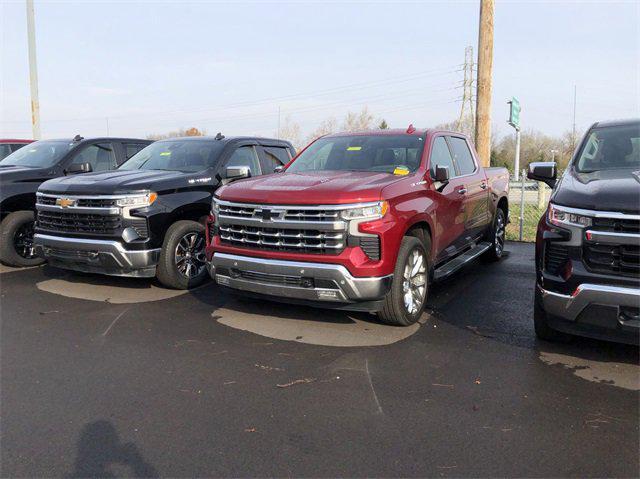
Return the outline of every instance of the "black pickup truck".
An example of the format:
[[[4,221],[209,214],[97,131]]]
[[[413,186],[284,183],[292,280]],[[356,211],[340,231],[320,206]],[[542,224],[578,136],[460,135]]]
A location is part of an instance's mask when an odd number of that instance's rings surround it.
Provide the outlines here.
[[[158,141],[141,151],[115,171],[60,178],[45,182],[38,191],[36,232],[34,241],[37,254],[49,261],[50,265],[73,270],[119,276],[156,277],[166,287],[185,289],[199,285],[206,279],[204,226],[210,212],[212,196],[219,185],[236,179],[270,173],[287,163],[296,153],[287,141],[250,137],[225,137],[219,134],[215,137],[191,137]]]
[[[45,140],[34,142],[13,152],[0,161],[0,261],[8,265],[21,267],[36,265],[44,261],[33,253],[33,229],[36,192],[41,183],[53,178],[94,171],[112,170],[149,144],[150,140],[122,138],[84,138],[77,136],[71,139]]]
[[[536,245],[536,266],[537,280],[534,303],[534,326],[538,337],[545,340],[567,339],[569,333],[635,344],[640,343],[640,120],[594,124],[587,132],[561,179],[557,181],[555,163],[531,163],[528,178],[545,182],[554,188],[546,214],[541,219],[538,226]]]

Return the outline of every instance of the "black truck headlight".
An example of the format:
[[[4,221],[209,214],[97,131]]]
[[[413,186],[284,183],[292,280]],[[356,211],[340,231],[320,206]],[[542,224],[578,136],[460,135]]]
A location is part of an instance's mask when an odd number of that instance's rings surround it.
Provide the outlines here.
[[[566,208],[556,205],[550,203],[547,214],[547,218],[550,223],[558,226],[569,225],[567,226],[588,227],[592,225],[592,217],[582,214],[571,208]]]

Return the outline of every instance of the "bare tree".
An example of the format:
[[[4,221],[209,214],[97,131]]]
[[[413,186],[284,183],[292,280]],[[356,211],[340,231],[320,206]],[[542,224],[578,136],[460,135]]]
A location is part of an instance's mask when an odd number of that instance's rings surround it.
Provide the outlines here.
[[[336,119],[332,117],[322,121],[317,128],[310,133],[307,138],[307,144],[314,140],[322,136],[336,132],[338,130],[337,125]]]
[[[369,111],[368,107],[366,105],[359,113],[349,112],[346,116],[342,125],[342,129],[346,131],[353,131],[366,130],[371,129],[374,122],[374,117]]]
[[[292,120],[290,116],[287,116],[285,119],[283,124],[280,129],[279,134],[280,138],[290,141],[294,147],[297,151],[304,146],[302,138],[300,125]]]
[[[162,134],[155,133],[147,135],[147,139],[156,140],[171,138],[191,136],[206,136],[206,131],[193,127],[187,129],[181,128],[177,130]]]

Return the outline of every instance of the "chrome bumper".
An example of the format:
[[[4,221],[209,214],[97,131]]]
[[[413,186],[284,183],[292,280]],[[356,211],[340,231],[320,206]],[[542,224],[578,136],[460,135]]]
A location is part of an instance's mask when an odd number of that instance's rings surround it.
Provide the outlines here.
[[[120,276],[151,277],[155,276],[155,271],[160,255],[160,249],[140,250],[126,250],[118,241],[63,237],[41,234],[34,234],[34,249],[39,256],[48,260],[51,265],[62,268],[86,272]]]
[[[585,308],[591,305],[598,305],[618,307],[625,307],[640,308],[640,289],[623,287],[593,284],[582,284],[576,290],[573,295],[565,295],[545,290],[537,286],[540,290],[542,297],[542,303],[546,312],[555,316],[571,321],[575,321]],[[640,321],[626,321],[624,325],[636,328],[640,328]]]
[[[332,264],[272,260],[220,253],[215,253],[207,266],[210,274],[218,284],[243,291],[285,298],[289,298],[313,302],[317,301],[339,303],[354,303],[381,300],[391,288],[392,275],[381,277],[361,278],[353,277],[344,266]]]

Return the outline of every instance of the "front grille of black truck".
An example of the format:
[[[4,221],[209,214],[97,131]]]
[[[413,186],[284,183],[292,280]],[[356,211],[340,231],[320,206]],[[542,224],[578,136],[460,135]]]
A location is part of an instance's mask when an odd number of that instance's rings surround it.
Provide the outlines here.
[[[640,246],[634,245],[619,245],[591,243],[586,243],[583,248],[583,253],[585,262],[589,270],[600,273],[636,277],[640,277]]]
[[[600,217],[593,218],[593,229],[613,232],[632,233],[640,234],[640,220],[636,219]]]
[[[122,224],[120,215],[108,215],[79,213],[68,211],[49,211],[39,210],[37,217],[37,229],[53,232],[72,233],[84,233],[100,235],[114,235]]]
[[[74,206],[88,208],[104,208],[117,207],[117,200],[113,198],[78,198],[74,200]],[[54,206],[58,204],[59,200],[64,199],[63,195],[59,197],[53,196],[38,195],[38,205]]]
[[[221,244],[231,246],[274,251],[336,255],[343,251],[347,242],[347,223],[340,218],[340,213],[337,208],[266,205],[251,205],[239,203],[219,202],[216,216],[217,230]]]

